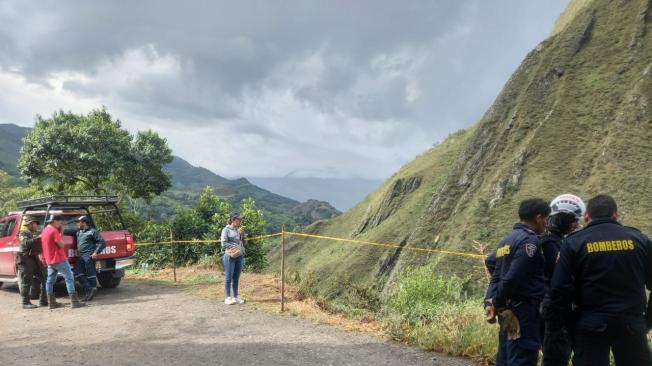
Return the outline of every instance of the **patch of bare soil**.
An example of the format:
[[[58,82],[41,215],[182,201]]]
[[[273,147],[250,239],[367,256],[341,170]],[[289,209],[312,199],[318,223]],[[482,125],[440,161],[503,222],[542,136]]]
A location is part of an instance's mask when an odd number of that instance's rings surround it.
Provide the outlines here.
[[[385,324],[368,315],[364,316],[354,316],[342,314],[335,314],[326,310],[324,305],[311,298],[304,297],[296,287],[285,283],[285,314],[296,316],[323,324],[333,325],[347,330],[366,333],[375,336],[384,336]],[[174,274],[172,269],[143,272],[130,272],[127,277],[135,280],[160,281],[168,285],[175,285],[187,290],[194,295],[211,299],[224,300],[224,274],[220,269],[201,266],[179,267],[176,271],[177,283],[174,282]],[[281,291],[280,276],[276,276],[267,274],[243,273],[240,279],[240,289],[241,295],[249,304],[255,308],[278,314],[280,313],[280,306]]]

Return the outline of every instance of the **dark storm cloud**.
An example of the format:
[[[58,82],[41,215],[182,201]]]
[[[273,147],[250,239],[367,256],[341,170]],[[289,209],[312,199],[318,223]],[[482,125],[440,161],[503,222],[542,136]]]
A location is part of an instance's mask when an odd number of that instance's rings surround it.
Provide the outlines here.
[[[365,154],[355,149],[370,149],[366,144],[387,144],[386,154],[394,159],[383,175],[396,168],[396,161],[404,161],[453,130],[470,124],[480,117],[524,55],[547,35],[566,1],[477,0],[419,1],[231,1],[43,1],[0,1],[0,71],[15,74],[30,82],[104,103],[145,123],[170,129],[181,122],[188,128],[228,128],[236,123],[242,132],[254,138],[287,143],[294,140],[293,146],[313,146],[316,156],[333,145],[316,146],[314,134],[342,134],[338,145],[364,160]],[[346,162],[329,160],[328,164],[349,172],[357,171]],[[192,153],[194,149],[170,138],[179,151]],[[303,168],[299,166],[288,166],[286,171]],[[223,165],[213,169],[231,169]]]
[[[34,81],[41,81],[53,72],[76,71],[92,76],[104,62],[117,62],[129,50],[150,45],[160,54],[176,56],[181,66],[178,78],[184,81],[177,84],[157,79],[129,86],[129,91],[122,91],[121,95],[153,112],[162,104],[199,117],[225,117],[234,112],[231,98],[240,99],[245,90],[255,91],[281,69],[287,73],[318,50],[323,49],[323,69],[314,71],[323,73],[313,85],[297,85],[297,95],[307,101],[323,105],[331,104],[332,96],[350,91],[357,74],[366,74],[372,78],[381,70],[372,70],[370,65],[375,55],[393,52],[406,45],[423,43],[452,27],[468,5],[460,1],[438,2],[424,1],[411,3],[407,6],[396,6],[395,2],[362,1],[356,2],[257,1],[231,2],[167,2],[155,1],[133,2],[51,2],[43,4],[12,3],[16,17],[3,20],[1,33],[12,35],[1,53],[4,68],[18,68],[21,73]],[[400,96],[404,81],[394,80],[382,88],[366,95],[354,95],[357,101],[346,107],[350,112],[373,119],[403,116],[407,109]],[[102,85],[81,86],[69,82],[66,86],[72,90],[93,93],[105,92]],[[203,93],[213,97],[208,108],[196,98]],[[286,87],[282,81],[277,81],[278,87]]]

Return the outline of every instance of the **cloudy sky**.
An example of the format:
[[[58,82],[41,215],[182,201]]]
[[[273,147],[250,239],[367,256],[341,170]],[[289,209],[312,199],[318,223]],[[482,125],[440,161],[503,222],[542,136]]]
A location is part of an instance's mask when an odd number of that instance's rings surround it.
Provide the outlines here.
[[[480,118],[527,52],[546,37],[568,0],[434,0],[244,1],[50,1],[0,0],[0,122],[31,126],[35,114],[47,116],[57,109],[85,112],[103,105],[130,130],[153,128],[167,138],[175,154],[224,176],[282,176],[292,172],[299,176],[384,178],[452,131],[469,126]]]

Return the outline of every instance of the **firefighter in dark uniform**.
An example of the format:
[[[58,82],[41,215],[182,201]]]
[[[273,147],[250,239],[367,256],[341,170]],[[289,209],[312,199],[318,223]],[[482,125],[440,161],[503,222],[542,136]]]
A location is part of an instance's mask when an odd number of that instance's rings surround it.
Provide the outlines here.
[[[571,194],[564,194],[554,198],[550,205],[552,211],[548,222],[547,231],[541,238],[541,246],[545,260],[544,273],[546,292],[542,305],[542,314],[545,318],[550,303],[550,283],[564,237],[578,229],[579,221],[585,213],[586,207],[581,198]],[[543,355],[542,366],[568,366],[572,351],[572,345],[567,327],[559,327],[549,324],[546,320],[544,324],[543,343]]]
[[[540,303],[544,295],[544,279],[543,274],[544,260],[540,245],[539,235],[544,232],[550,211],[550,207],[546,201],[536,198],[522,201],[519,208],[519,217],[521,222],[514,225],[513,231],[502,240],[496,252],[496,263],[487,294],[493,297],[490,303],[484,305],[489,319],[493,310],[497,314],[500,326],[499,343],[496,366],[504,366],[537,365],[538,353],[541,346],[541,319],[539,309]]]
[[[584,229],[568,236],[561,250],[551,284],[551,311],[546,316],[548,321],[561,327],[568,313],[572,310],[573,353],[573,366],[609,366],[611,350],[617,366],[652,365],[652,360],[646,334],[652,325],[652,314],[648,311],[650,304],[646,298],[646,287],[652,289],[652,242],[638,230],[621,225],[618,221],[617,204],[613,198],[607,195],[598,195],[588,202],[585,218],[588,224]]]
[[[32,218],[28,218],[23,222],[27,230],[21,230],[19,234],[20,243],[19,250],[16,254],[15,260],[17,273],[18,273],[20,282],[20,293],[22,301],[22,307],[25,309],[33,309],[38,307],[30,302],[30,294],[33,282],[35,277],[40,280],[41,288],[39,306],[48,306],[47,297],[45,287],[46,281],[45,268],[38,257],[42,250],[40,238],[38,238],[38,228],[39,222]]]

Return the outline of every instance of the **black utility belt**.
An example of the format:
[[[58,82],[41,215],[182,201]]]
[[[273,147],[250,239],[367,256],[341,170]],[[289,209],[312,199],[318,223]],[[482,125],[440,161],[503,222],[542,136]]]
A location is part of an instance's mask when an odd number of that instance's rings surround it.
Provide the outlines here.
[[[540,305],[542,300],[540,299],[532,298],[530,299],[512,299],[508,300],[507,305],[509,307],[516,307],[522,304],[527,304],[531,305],[538,306]]]

